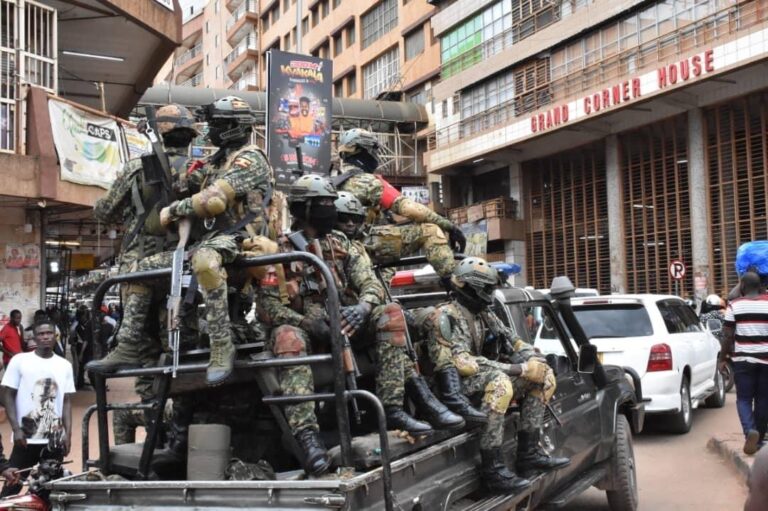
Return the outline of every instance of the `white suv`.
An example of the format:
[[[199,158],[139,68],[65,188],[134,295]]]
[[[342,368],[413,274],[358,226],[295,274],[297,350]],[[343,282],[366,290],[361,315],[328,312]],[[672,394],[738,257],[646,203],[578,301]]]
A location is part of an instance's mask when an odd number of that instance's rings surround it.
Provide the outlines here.
[[[605,363],[631,368],[640,376],[646,414],[667,414],[669,430],[683,434],[691,430],[692,410],[702,403],[712,407],[722,407],[725,402],[725,389],[721,373],[717,369],[717,361],[720,345],[716,338],[702,327],[694,311],[679,297],[664,295],[639,294],[635,295],[617,295],[577,298],[572,299],[573,310],[590,342],[597,347],[600,359]],[[550,344],[544,331],[540,331],[535,344],[545,353]]]

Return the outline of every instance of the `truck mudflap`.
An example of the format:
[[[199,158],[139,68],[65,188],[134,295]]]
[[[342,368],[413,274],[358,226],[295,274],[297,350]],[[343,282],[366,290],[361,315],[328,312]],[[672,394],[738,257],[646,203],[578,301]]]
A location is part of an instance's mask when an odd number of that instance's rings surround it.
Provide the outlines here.
[[[335,509],[347,511],[384,511],[382,468],[378,468],[344,479],[249,481],[90,481],[83,475],[63,479],[50,483],[52,504],[56,510],[83,510],[112,511],[128,509],[140,511],[162,508],[167,510],[201,508],[213,510],[250,509],[258,511],[281,510],[309,511],[323,509]],[[543,486],[545,477],[537,477],[528,491],[512,496],[490,496],[481,491],[477,468],[478,439],[476,433],[469,432],[458,435],[393,462],[391,466],[395,509],[413,510],[492,511],[514,508],[525,510],[531,505],[535,495]]]

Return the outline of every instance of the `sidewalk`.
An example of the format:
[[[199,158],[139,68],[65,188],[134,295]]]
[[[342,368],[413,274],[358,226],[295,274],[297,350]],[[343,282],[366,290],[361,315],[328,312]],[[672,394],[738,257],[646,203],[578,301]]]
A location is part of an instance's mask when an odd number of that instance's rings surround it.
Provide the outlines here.
[[[707,444],[708,449],[716,453],[728,464],[734,469],[740,478],[746,483],[749,476],[754,457],[743,453],[744,437],[741,431],[733,433],[725,433],[714,435],[710,438]]]

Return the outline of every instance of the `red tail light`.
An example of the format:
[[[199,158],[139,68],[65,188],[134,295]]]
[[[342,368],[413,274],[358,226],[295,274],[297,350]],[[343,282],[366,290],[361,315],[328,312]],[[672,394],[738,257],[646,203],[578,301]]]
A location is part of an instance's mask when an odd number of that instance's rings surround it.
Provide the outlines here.
[[[671,349],[667,343],[652,345],[648,361],[647,372],[665,371],[673,369],[673,365]]]

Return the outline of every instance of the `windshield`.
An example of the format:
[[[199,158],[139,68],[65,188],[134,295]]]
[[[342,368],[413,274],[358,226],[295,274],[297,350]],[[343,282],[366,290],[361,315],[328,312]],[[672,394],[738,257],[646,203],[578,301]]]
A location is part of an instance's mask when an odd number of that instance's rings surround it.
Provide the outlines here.
[[[602,304],[600,305],[575,307],[574,312],[585,333],[588,338],[614,338],[650,336],[654,334],[650,318],[643,304]]]

